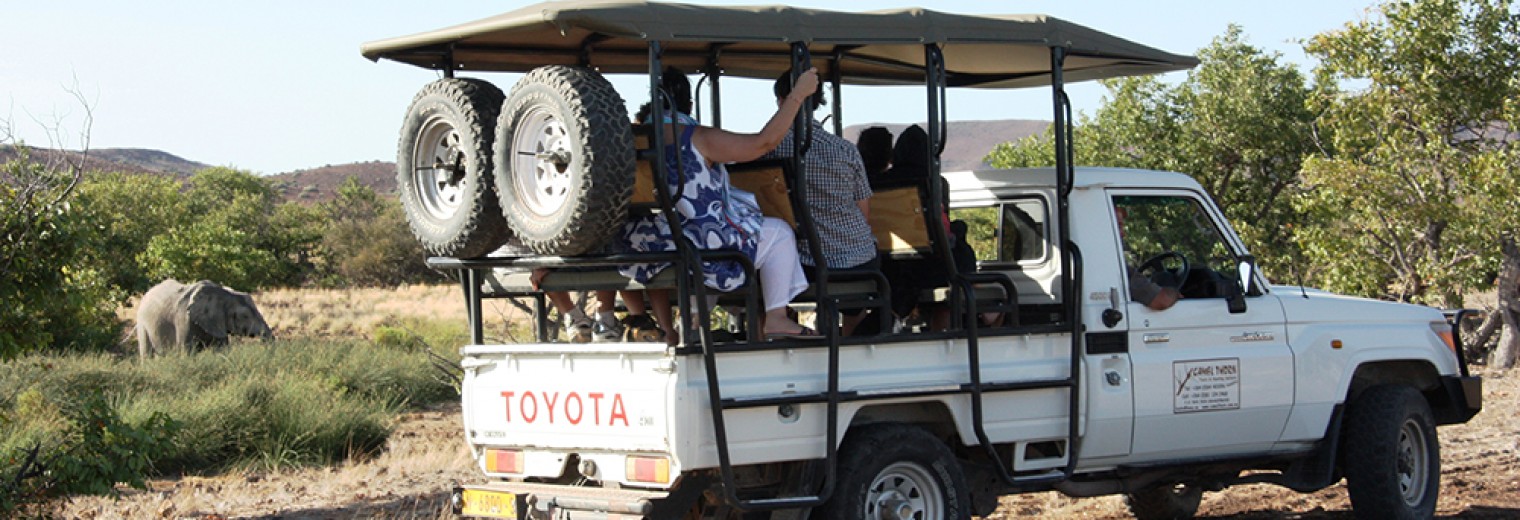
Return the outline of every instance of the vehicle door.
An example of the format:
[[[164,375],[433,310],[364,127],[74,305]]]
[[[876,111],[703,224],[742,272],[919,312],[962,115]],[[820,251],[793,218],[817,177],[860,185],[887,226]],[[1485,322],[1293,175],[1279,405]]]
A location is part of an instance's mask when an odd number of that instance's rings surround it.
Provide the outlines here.
[[[1058,251],[1050,237],[1055,235],[1051,200],[1054,194],[1026,190],[1002,195],[996,199],[965,202],[951,210],[951,218],[967,222],[968,241],[977,256],[979,272],[1001,273],[1009,277],[1019,289],[1021,324],[1028,326],[1051,325],[1063,317],[1059,295],[1061,278]],[[1082,438],[1080,456],[1083,460],[1123,457],[1129,454],[1132,438],[1133,402],[1128,355],[1113,348],[1125,339],[1121,336],[1103,346],[1088,345],[1081,375]],[[1097,307],[1087,321],[1095,323],[1102,306]],[[1077,218],[1076,226],[1093,220],[1088,218]]]
[[[1185,190],[1109,191],[1128,282],[1122,287],[1134,384],[1133,459],[1202,457],[1268,449],[1280,437],[1292,408],[1294,377],[1292,353],[1286,342],[1284,310],[1254,270],[1248,271],[1248,287],[1240,287],[1240,263],[1247,258],[1239,241],[1203,194]],[[1158,283],[1181,294],[1170,308],[1158,309],[1136,300],[1150,297]],[[1233,310],[1229,297],[1233,289],[1236,300]]]

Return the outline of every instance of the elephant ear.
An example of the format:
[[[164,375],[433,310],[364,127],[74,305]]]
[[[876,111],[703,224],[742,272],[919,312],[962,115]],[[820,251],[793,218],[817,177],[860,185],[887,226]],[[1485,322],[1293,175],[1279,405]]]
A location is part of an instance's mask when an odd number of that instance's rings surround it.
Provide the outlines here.
[[[187,307],[188,314],[191,322],[213,337],[220,338],[226,337],[227,328],[225,307],[228,296],[221,287],[213,283],[203,281],[193,285],[190,289]]]

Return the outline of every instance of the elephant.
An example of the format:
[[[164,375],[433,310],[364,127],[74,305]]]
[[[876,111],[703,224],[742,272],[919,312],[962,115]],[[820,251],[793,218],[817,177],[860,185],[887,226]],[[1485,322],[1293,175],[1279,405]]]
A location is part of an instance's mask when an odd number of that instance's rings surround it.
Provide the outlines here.
[[[145,358],[172,348],[195,350],[205,346],[222,346],[228,344],[228,333],[273,340],[272,331],[248,294],[226,288],[214,282],[203,280],[186,286],[173,279],[167,279],[150,289],[143,297],[138,307],[136,329],[140,356]]]

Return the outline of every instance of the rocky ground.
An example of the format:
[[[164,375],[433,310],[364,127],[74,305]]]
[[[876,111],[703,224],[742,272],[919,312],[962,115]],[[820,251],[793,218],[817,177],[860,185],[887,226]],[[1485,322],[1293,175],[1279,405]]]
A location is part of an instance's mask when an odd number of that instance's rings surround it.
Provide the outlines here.
[[[447,499],[453,484],[480,480],[463,445],[457,406],[403,414],[387,451],[371,459],[337,467],[286,472],[152,481],[148,490],[124,490],[122,498],[78,497],[57,506],[53,513],[64,518],[106,519],[123,518],[393,518],[397,519],[448,518]],[[1486,373],[1485,411],[1468,424],[1443,427],[1439,432],[1442,442],[1443,478],[1437,518],[1520,518],[1520,378],[1520,372]],[[1352,519],[1343,484],[1308,495],[1260,484],[1205,494],[1199,517],[1245,519]],[[1120,519],[1129,517],[1121,498],[1070,499],[1053,492],[1004,498],[1002,508],[987,519],[1040,518]]]

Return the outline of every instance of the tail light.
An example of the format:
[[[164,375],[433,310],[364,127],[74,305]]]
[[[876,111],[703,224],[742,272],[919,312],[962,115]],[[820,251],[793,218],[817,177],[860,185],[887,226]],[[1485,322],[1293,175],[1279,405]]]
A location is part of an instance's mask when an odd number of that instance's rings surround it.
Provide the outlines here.
[[[485,464],[487,473],[507,473],[520,474],[524,473],[524,461],[522,452],[518,450],[509,450],[485,449]]]

